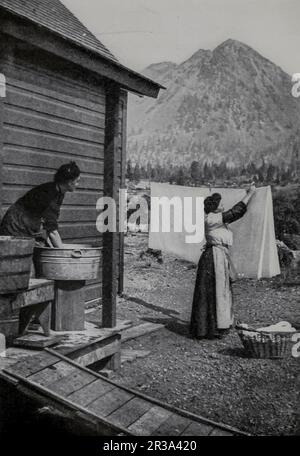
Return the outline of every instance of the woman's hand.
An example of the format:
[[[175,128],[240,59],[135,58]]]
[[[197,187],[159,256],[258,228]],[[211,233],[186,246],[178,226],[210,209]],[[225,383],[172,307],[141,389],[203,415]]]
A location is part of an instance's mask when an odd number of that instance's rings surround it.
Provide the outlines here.
[[[256,189],[255,185],[253,182],[248,188],[246,191],[247,191],[247,194],[251,194],[251,195],[255,193]]]
[[[47,244],[52,248],[63,248],[63,243],[60,236],[58,231],[52,231],[54,232],[50,232],[47,239]]]
[[[252,183],[246,191],[246,195],[245,196],[242,200],[247,206],[248,204],[255,193],[256,192],[256,188],[254,184]]]

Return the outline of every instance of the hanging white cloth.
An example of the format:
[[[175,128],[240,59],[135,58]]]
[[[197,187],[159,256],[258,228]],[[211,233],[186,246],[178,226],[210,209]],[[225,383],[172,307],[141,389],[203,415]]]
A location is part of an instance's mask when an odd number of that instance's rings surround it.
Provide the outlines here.
[[[275,236],[271,187],[263,187],[257,189],[248,206],[247,212],[244,217],[229,226],[233,234],[233,244],[230,248],[230,255],[239,277],[252,278],[269,278],[280,274],[280,270]],[[195,202],[197,196],[206,197],[216,192],[220,193],[225,210],[229,209],[246,195],[244,189],[219,188],[211,189],[203,187],[188,187],[165,184],[151,183],[151,197],[166,197],[170,199],[177,197],[183,201],[183,197],[192,197]],[[150,228],[149,239],[149,247],[171,253],[180,258],[196,263],[198,262],[205,240],[199,244],[187,243],[185,237],[189,234],[184,229],[180,232],[174,232],[174,223],[171,217],[171,227],[170,232],[153,232]],[[151,228],[153,222],[151,212]]]

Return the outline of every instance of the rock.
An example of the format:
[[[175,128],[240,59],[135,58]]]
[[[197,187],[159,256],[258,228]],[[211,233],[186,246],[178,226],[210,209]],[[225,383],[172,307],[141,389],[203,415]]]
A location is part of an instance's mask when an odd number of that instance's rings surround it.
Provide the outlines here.
[[[283,236],[283,240],[286,246],[287,246],[292,250],[300,250],[300,235],[292,234],[286,234]]]
[[[294,257],[293,252],[284,242],[277,240],[276,241],[277,249],[278,253],[280,266],[281,268],[285,268],[290,267],[293,261]]]

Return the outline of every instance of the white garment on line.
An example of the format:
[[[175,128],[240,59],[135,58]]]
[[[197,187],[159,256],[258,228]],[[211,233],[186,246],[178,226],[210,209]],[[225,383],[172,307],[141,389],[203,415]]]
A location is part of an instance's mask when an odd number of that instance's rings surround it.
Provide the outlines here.
[[[274,229],[273,208],[271,191],[270,187],[262,187],[257,189],[255,194],[251,200],[246,214],[239,220],[229,225],[233,235],[233,244],[230,250],[232,260],[239,275],[246,278],[269,278],[280,274],[280,270]],[[244,189],[218,188],[211,189],[204,187],[188,187],[165,184],[151,183],[151,197],[166,197],[170,199],[174,197],[191,197],[195,200],[197,196],[206,197],[216,192],[220,193],[225,210],[229,209],[243,198],[246,193]],[[186,243],[185,239],[187,234],[184,230],[179,233],[173,233],[175,224],[171,223],[171,232],[165,233],[160,230],[158,233],[150,231],[149,236],[149,247],[171,253],[180,258],[196,263],[198,262],[204,242],[200,245]]]

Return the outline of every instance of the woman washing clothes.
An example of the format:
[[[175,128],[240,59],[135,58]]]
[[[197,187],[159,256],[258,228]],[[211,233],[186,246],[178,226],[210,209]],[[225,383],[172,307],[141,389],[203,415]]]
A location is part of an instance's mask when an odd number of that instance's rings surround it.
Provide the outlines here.
[[[39,240],[42,234],[42,228],[46,233],[46,245],[55,248],[63,248],[63,243],[58,230],[58,220],[62,203],[67,192],[73,192],[78,185],[80,178],[80,170],[74,161],[61,166],[56,172],[53,181],[44,183],[33,188],[14,203],[7,211],[0,224],[0,235],[5,236],[15,236],[30,237]]]
[[[216,193],[204,200],[205,224],[205,228],[206,244],[205,249],[200,258],[198,266],[193,301],[190,325],[190,331],[192,336],[199,339],[204,338],[214,339],[222,337],[229,330],[233,323],[232,298],[231,282],[234,278],[235,272],[229,256],[228,249],[233,243],[232,232],[229,230],[227,225],[236,221],[242,217],[246,213],[248,204],[255,192],[255,186],[251,185],[247,192],[246,196],[229,210],[225,212],[221,200],[221,195]]]

